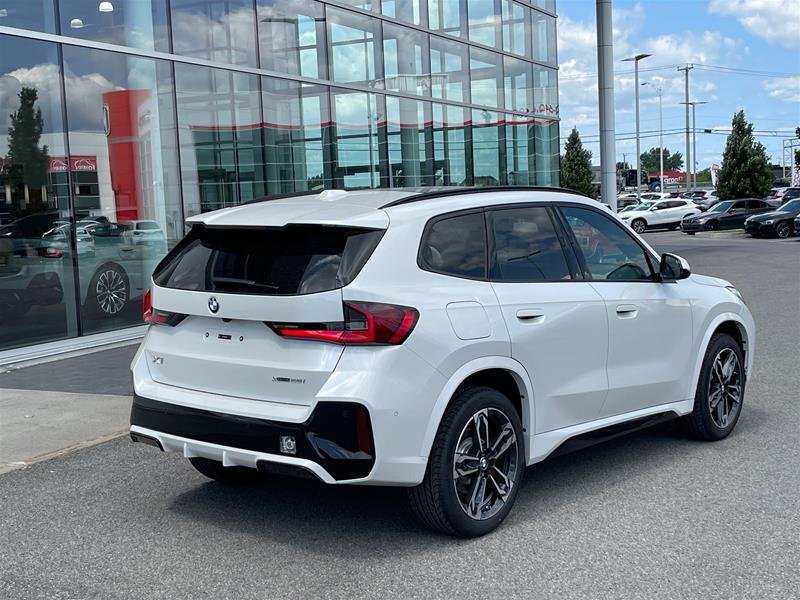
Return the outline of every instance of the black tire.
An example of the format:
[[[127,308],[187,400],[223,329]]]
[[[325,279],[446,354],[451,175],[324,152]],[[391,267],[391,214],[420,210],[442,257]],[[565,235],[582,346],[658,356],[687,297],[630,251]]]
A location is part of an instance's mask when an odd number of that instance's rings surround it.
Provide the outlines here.
[[[114,263],[107,263],[100,266],[95,272],[92,278],[87,291],[86,304],[93,316],[112,318],[119,316],[130,301],[131,289],[127,274],[122,267]]]
[[[715,221],[710,221],[705,225],[704,230],[707,231],[714,231],[719,229],[719,224]]]
[[[792,227],[790,223],[786,221],[782,221],[775,225],[775,229],[777,237],[781,239],[785,239],[791,236],[792,232]]]
[[[714,335],[710,341],[705,354],[696,391],[693,412],[682,418],[690,434],[697,439],[709,441],[716,441],[726,438],[733,430],[741,414],[745,391],[745,385],[744,358],[742,350],[736,340],[726,334],[719,333]],[[716,360],[723,353],[732,353],[736,358],[736,375],[739,387],[739,399],[734,413],[726,420],[722,420],[724,425],[720,423],[719,415],[712,406],[713,398],[713,390],[719,388],[715,385],[713,372]],[[726,404],[729,399],[725,398]]]
[[[432,447],[424,480],[420,485],[407,491],[413,512],[422,523],[433,530],[458,537],[477,537],[488,533],[500,525],[511,509],[522,481],[525,465],[523,431],[519,415],[510,400],[500,392],[486,387],[468,387],[457,394],[444,414]],[[483,410],[497,418],[505,417],[504,426],[510,423],[517,442],[505,452],[503,460],[510,461],[500,466],[504,469],[514,461],[513,475],[509,470],[510,489],[502,502],[496,483],[490,484],[486,474],[491,478],[494,467],[479,466],[484,462],[475,461],[477,475],[471,477],[477,491],[480,477],[484,477],[484,493],[481,498],[483,502],[477,508],[480,516],[476,518],[469,516],[459,497],[457,488],[465,478],[454,478],[456,450],[473,421],[473,417]],[[463,457],[473,451],[471,447],[461,450]],[[486,493],[495,495],[490,506]],[[492,433],[487,424],[488,439],[493,439]]]
[[[195,469],[205,476],[216,481],[228,484],[242,484],[255,483],[265,479],[259,470],[242,467],[224,467],[221,462],[209,459],[198,457],[189,458],[190,462]]]
[[[688,232],[683,232],[686,233],[688,235],[694,236],[696,232],[692,231],[686,231]]]
[[[638,234],[644,233],[647,227],[646,221],[640,218],[634,220],[631,224],[631,228]]]

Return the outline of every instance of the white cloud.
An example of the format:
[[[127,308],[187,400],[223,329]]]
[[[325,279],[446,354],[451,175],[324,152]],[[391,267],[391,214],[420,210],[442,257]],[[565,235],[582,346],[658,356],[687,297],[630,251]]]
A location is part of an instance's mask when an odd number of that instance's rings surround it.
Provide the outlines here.
[[[800,48],[800,9],[797,0],[710,0],[708,8],[709,12],[714,15],[731,16],[737,18],[741,25],[757,36],[761,37],[772,44],[776,44],[791,48]]]
[[[762,85],[769,96],[786,102],[795,103],[800,103],[800,76],[788,77],[764,81]]]

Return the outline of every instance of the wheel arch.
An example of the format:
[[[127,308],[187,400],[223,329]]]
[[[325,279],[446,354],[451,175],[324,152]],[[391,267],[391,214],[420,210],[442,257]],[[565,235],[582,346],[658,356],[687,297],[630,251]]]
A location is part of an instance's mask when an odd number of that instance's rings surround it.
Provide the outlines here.
[[[469,385],[481,385],[495,389],[508,396],[519,412],[523,428],[523,442],[526,462],[530,462],[530,457],[532,450],[532,440],[534,428],[533,391],[530,377],[522,364],[509,357],[494,356],[476,359],[464,365],[450,377],[440,393],[434,405],[422,443],[422,455],[428,457],[443,416],[458,391]]]
[[[710,342],[713,336],[718,333],[725,333],[734,338],[739,344],[744,356],[746,368],[746,377],[750,379],[753,361],[753,331],[741,316],[735,313],[726,312],[718,315],[706,326],[704,335],[699,346],[689,390],[686,397],[693,401],[697,387],[704,358]]]

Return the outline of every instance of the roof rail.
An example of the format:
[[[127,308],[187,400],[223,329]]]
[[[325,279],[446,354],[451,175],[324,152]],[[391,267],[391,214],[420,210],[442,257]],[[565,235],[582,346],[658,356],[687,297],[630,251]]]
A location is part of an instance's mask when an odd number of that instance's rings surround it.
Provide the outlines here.
[[[585,194],[572,190],[557,187],[535,186],[487,186],[483,187],[454,187],[450,189],[442,191],[423,192],[392,201],[379,208],[383,209],[424,200],[469,194],[488,192],[531,191],[544,191],[566,193],[588,198]]]
[[[326,190],[319,189],[315,190],[310,190],[295,192],[272,194],[259,197],[243,202],[242,205],[246,205],[250,204],[297,197],[299,197],[318,194]]]

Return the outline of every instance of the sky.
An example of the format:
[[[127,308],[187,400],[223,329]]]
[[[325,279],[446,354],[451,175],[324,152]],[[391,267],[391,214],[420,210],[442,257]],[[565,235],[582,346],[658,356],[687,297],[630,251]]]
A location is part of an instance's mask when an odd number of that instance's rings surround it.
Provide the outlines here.
[[[753,124],[773,163],[781,164],[782,142],[800,126],[800,0],[613,0],[616,145],[617,161],[625,160],[635,167],[635,112],[633,64],[620,59],[647,52],[653,55],[639,62],[640,89],[641,152],[658,145],[659,121],[658,85],[662,87],[664,147],[685,154],[684,74],[676,68],[690,62],[696,67],[690,71],[690,101],[708,101],[696,107],[698,171],[721,162],[727,135],[698,133],[704,129],[729,131],[733,114],[741,109]],[[559,84],[562,147],[573,126],[577,127],[586,148],[593,152],[593,164],[599,164],[595,0],[557,0]]]

